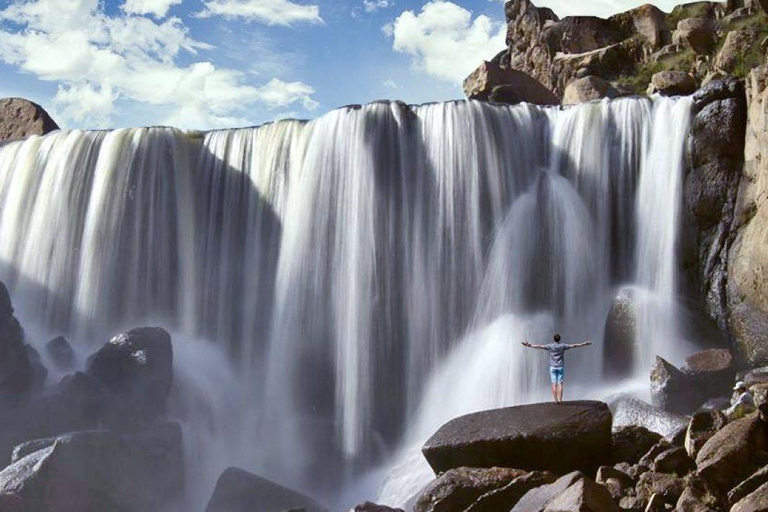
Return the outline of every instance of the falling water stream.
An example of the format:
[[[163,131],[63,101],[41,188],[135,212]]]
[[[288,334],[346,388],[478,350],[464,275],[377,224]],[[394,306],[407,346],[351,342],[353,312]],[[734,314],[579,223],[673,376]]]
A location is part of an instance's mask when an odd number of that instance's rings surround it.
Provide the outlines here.
[[[0,278],[7,283],[32,343],[63,333],[85,354],[122,329],[145,324],[162,324],[174,334],[176,378],[171,410],[184,423],[191,509],[202,509],[219,472],[232,464],[317,494],[337,506],[358,487],[388,503],[401,505],[431,477],[418,455],[418,445],[445,421],[462,413],[545,398],[546,368],[538,354],[525,352],[519,341],[546,341],[556,329],[568,340],[596,339],[596,347],[569,354],[569,378],[584,390],[600,388],[602,332],[612,299],[622,286],[634,289],[641,345],[634,365],[644,375],[657,352],[678,361],[688,348],[677,320],[677,246],[684,145],[689,123],[690,100],[658,98],[603,101],[566,109],[456,102],[410,107],[393,101],[339,109],[311,122],[283,121],[255,128],[199,133],[160,128],[57,132],[0,147]]]

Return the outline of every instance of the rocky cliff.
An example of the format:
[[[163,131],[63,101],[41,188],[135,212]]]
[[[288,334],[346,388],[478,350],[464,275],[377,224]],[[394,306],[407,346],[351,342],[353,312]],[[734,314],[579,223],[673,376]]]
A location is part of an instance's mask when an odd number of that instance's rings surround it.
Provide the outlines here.
[[[41,106],[28,100],[19,98],[0,99],[0,142],[22,139],[34,135],[43,135],[59,128],[57,124]]]
[[[758,0],[730,0],[726,2],[696,2],[679,6],[668,14],[651,5],[644,5],[606,19],[589,16],[573,16],[560,19],[551,9],[537,7],[529,0],[510,0],[505,7],[507,26],[507,48],[486,65],[496,66],[501,70],[513,70],[526,73],[538,81],[560,98],[567,96],[569,86],[588,77],[596,78],[610,85],[610,89],[601,83],[597,88],[591,88],[588,83],[579,83],[578,87],[591,89],[592,93],[576,96],[587,100],[598,97],[648,93],[689,94],[712,79],[728,75],[745,78],[751,69],[761,64],[768,44],[768,16]],[[473,97],[471,89],[465,89],[469,97]]]

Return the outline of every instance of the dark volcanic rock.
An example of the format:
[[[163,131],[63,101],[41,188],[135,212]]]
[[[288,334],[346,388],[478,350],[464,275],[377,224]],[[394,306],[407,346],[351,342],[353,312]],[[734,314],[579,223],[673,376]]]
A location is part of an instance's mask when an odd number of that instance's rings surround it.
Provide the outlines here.
[[[33,368],[30,362],[28,353],[24,343],[24,334],[21,326],[15,316],[9,293],[5,285],[0,282],[0,410],[16,405],[22,397],[29,391],[33,384]]]
[[[207,506],[206,512],[281,512],[294,508],[302,508],[309,512],[328,512],[325,508],[310,498],[290,489],[286,488],[241,469],[232,467],[224,471],[218,480],[212,497]]]
[[[73,349],[67,340],[62,336],[58,336],[47,343],[45,347],[46,352],[53,362],[56,367],[60,370],[70,370],[74,366],[75,360],[75,354]]]
[[[687,225],[693,241],[691,245],[695,254],[686,257],[696,269],[698,289],[690,292],[698,294],[709,316],[716,321],[719,328],[724,331],[728,328],[727,310],[728,255],[732,242],[731,227],[734,220],[737,197],[744,159],[747,106],[743,83],[731,77],[712,81],[694,94],[693,117],[687,143],[687,155],[688,169],[684,185],[684,199]]]
[[[700,450],[696,458],[698,474],[714,488],[724,493],[731,489],[761,466],[762,459],[761,454],[768,446],[765,424],[756,413],[745,418],[733,422],[727,425],[709,439]]]
[[[104,421],[118,427],[155,418],[164,415],[166,402],[173,383],[173,371],[172,367],[173,355],[170,335],[162,328],[144,327],[131,330],[117,335],[89,358],[86,364],[86,373],[102,383],[107,391],[115,395],[115,399],[107,401],[104,413]]]
[[[459,417],[445,424],[427,442],[421,451],[437,474],[455,467],[510,467],[564,472],[575,469],[593,472],[603,463],[609,461],[611,446],[611,414],[606,404],[594,401],[575,401],[557,405],[553,403],[534,404],[486,411]]]
[[[629,425],[620,427],[613,432],[613,442],[612,453],[614,462],[625,462],[631,464],[637,463],[644,454],[648,452],[662,437],[659,433],[649,431],[646,427],[634,425]]]
[[[412,512],[437,512],[451,510],[464,510],[484,494],[508,485],[515,479],[525,474],[527,471],[503,468],[471,468],[462,467],[448,470],[427,486],[418,499]]]
[[[393,508],[386,506],[377,504],[370,502],[365,502],[354,507],[353,512],[405,512],[401,509],[397,508]]]
[[[512,507],[530,490],[545,485],[552,483],[556,480],[556,476],[548,472],[534,471],[516,478],[511,482],[504,486],[490,491],[484,494],[468,507],[465,510],[465,512],[495,512],[499,510],[508,510]]]
[[[0,494],[11,494],[23,500],[25,510],[44,512],[74,511],[83,512],[162,510],[177,505],[182,496],[184,480],[180,425],[170,422],[130,436],[122,436],[106,431],[93,431],[79,432],[39,441],[33,447],[37,449],[18,460],[0,472]]]
[[[44,135],[59,128],[56,124],[42,107],[30,101],[19,98],[0,99],[0,142],[21,139],[34,135]]]

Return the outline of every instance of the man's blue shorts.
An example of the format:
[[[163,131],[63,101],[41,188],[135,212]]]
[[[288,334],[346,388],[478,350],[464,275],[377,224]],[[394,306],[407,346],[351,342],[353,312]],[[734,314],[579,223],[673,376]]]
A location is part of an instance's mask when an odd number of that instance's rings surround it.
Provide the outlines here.
[[[564,376],[564,368],[560,368],[550,367],[550,371],[551,383],[554,384],[562,383]]]

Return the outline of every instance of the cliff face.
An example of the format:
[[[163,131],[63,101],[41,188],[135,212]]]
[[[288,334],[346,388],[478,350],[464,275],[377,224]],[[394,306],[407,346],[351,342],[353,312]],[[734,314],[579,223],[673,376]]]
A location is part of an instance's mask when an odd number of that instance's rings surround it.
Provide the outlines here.
[[[751,71],[746,83],[747,97],[749,103],[745,145],[745,163],[740,182],[733,233],[735,238],[728,256],[728,318],[734,339],[745,358],[753,365],[768,365],[768,67],[762,66]]]
[[[681,5],[668,14],[651,5],[644,5],[606,19],[587,16],[577,16],[560,19],[551,9],[537,7],[529,0],[510,0],[505,7],[507,26],[507,49],[491,62],[502,70],[510,69],[526,73],[552,91],[558,98],[563,98],[569,85],[585,77],[597,77],[610,83],[614,95],[641,94],[659,92],[663,94],[690,94],[702,84],[726,75],[744,78],[751,69],[761,64],[768,44],[768,16],[758,0],[730,0],[726,2],[698,2]]]

